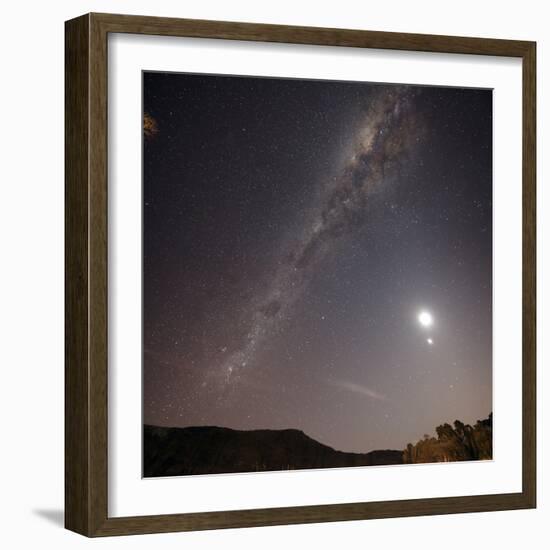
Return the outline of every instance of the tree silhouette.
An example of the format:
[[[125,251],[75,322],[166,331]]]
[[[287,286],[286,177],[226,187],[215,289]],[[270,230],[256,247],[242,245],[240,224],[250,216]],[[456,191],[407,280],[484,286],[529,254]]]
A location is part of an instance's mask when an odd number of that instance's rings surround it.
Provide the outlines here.
[[[491,412],[487,419],[477,421],[473,427],[458,420],[454,421],[453,426],[447,423],[440,425],[436,429],[437,438],[426,436],[415,444],[409,443],[403,453],[404,463],[419,463],[465,461],[470,460],[492,460],[492,428],[493,416]]]

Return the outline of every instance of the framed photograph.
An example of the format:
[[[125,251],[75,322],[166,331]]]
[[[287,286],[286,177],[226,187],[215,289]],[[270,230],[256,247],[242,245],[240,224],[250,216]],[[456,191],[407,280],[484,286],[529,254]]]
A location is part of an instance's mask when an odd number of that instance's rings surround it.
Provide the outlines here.
[[[531,508],[536,507],[535,320],[535,46],[533,42],[101,14],[89,14],[66,22],[66,525],[86,537]]]

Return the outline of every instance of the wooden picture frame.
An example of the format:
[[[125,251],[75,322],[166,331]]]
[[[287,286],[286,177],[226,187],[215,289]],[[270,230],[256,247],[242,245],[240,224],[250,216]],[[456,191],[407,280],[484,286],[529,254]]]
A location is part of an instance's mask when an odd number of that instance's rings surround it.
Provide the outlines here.
[[[66,22],[65,33],[66,121],[65,152],[66,320],[65,391],[65,527],[87,537],[352,520],[532,508],[536,507],[536,304],[536,217],[535,213],[536,151],[535,135],[536,113],[536,46],[534,42],[350,30],[102,14],[88,14]],[[523,116],[522,188],[523,192],[523,341],[522,388],[523,408],[522,491],[518,493],[290,507],[131,517],[109,517],[108,513],[107,300],[108,287],[107,266],[107,37],[109,33],[121,33],[334,46],[514,57],[522,60]]]

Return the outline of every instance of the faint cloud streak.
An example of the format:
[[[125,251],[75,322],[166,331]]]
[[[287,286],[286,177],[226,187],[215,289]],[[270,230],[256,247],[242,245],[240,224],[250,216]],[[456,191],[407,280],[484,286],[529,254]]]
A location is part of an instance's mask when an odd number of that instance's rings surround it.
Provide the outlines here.
[[[383,401],[388,400],[386,396],[364,385],[346,381],[333,381],[330,385],[355,393],[377,400]]]

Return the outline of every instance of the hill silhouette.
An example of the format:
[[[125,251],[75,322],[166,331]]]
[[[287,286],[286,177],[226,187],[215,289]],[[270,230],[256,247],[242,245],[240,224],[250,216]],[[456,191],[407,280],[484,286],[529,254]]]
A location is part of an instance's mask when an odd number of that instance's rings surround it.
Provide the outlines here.
[[[206,426],[179,428],[173,428],[144,425],[144,477],[153,477],[265,471],[290,470],[399,464],[403,464],[403,450],[378,450],[367,453],[355,453],[338,451],[313,439],[300,430],[294,429],[272,430],[237,430],[214,426]]]

